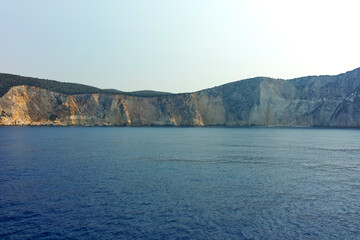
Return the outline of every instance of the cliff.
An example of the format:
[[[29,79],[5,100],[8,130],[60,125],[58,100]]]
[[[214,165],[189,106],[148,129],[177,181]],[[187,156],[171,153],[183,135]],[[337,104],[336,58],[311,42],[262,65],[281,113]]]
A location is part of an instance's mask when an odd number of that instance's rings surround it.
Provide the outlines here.
[[[0,75],[0,125],[60,125],[67,126],[71,125],[92,126],[97,125],[148,126],[296,126],[347,127],[360,127],[360,68],[346,73],[334,76],[314,76],[288,80],[265,78],[261,77],[239,81],[192,93],[176,94],[149,92],[126,93],[114,90],[103,90],[83,85],[74,85],[45,80],[29,79],[18,76],[6,74]]]

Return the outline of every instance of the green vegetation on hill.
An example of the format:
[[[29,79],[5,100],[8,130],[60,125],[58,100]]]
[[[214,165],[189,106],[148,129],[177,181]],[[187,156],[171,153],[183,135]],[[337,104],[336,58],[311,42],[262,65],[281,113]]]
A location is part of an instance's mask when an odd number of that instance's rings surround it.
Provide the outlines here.
[[[80,84],[72,83],[67,83],[50,80],[41,79],[29,77],[25,77],[17,75],[0,73],[0,98],[9,91],[11,87],[15,86],[24,85],[37,87],[45,89],[51,91],[65,94],[69,95],[80,94],[91,94],[96,93],[115,94],[119,94],[131,96],[148,97],[154,97],[167,95],[171,95],[171,93],[151,91],[122,92],[118,90],[112,89],[101,89],[94,87]]]
[[[333,97],[337,97],[347,95],[355,90],[359,90],[358,79],[360,79],[360,67],[351,71],[335,76],[309,76],[285,81],[280,79],[273,79],[265,77],[257,77],[234,82],[211,88],[198,91],[197,93],[204,92],[215,96],[221,93],[225,100],[231,102],[240,98],[244,101],[240,107],[234,101],[234,108],[247,108],[251,107],[253,102],[259,100],[257,91],[260,82],[269,81],[276,85],[283,86],[279,89],[284,97],[289,98],[296,97],[300,99],[315,98],[320,96]],[[7,93],[11,87],[22,85],[33,86],[45,89],[51,91],[69,95],[98,93],[144,97],[156,97],[178,95],[186,95],[186,93],[171,94],[172,93],[147,90],[131,92],[125,92],[113,89],[100,89],[95,87],[73,83],[68,83],[21,76],[17,75],[0,73],[0,97]]]

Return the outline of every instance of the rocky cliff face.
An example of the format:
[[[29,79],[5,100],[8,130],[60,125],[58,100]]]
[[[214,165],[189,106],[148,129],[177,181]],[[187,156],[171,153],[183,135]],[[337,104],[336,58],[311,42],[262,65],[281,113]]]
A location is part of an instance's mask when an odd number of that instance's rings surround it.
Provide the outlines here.
[[[126,125],[131,126],[154,125],[189,125],[200,126],[204,125],[203,121],[200,114],[196,94],[181,95],[170,97],[140,97],[120,95],[98,94],[90,94],[68,95],[52,92],[41,88],[26,86],[14,86],[0,100],[0,125],[82,125],[86,126],[101,125]],[[212,103],[204,97],[202,101],[206,101],[208,105]],[[216,115],[213,119],[217,120]],[[209,108],[205,106],[204,110]],[[210,121],[216,122],[210,118]],[[216,102],[215,106],[214,110],[216,110]]]
[[[12,87],[0,99],[0,125],[79,125],[83,126],[106,125],[137,126],[242,126],[291,126],[360,127],[360,68],[356,70],[335,76],[308,77],[290,80],[282,80],[266,78],[257,78],[240,81],[193,93],[147,97],[133,96],[122,94],[113,94],[99,93],[70,95],[47,90],[39,87],[22,85]]]

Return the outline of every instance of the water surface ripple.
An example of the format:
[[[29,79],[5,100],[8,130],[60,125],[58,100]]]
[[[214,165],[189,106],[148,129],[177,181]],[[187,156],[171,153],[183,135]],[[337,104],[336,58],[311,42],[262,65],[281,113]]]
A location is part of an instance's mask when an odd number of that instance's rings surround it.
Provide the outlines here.
[[[352,129],[239,128],[134,128],[16,127],[12,128],[2,127],[0,131],[0,239],[360,239],[360,131]]]

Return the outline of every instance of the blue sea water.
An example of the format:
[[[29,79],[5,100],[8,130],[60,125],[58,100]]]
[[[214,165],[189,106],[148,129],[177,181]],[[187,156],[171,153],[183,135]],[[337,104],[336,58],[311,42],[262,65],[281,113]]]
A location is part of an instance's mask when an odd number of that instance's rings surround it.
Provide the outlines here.
[[[0,239],[360,239],[360,130],[350,129],[262,128],[196,128],[54,127],[2,127],[0,131]]]

